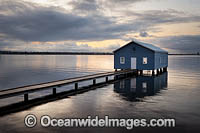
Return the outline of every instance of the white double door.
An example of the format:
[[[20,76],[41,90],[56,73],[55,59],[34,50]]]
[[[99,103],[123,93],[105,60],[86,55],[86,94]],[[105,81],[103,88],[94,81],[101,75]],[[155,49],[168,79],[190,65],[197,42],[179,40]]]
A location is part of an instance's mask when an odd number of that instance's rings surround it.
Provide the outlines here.
[[[136,62],[137,64],[137,59],[135,57],[131,57],[131,69],[136,69],[136,64],[137,66]]]

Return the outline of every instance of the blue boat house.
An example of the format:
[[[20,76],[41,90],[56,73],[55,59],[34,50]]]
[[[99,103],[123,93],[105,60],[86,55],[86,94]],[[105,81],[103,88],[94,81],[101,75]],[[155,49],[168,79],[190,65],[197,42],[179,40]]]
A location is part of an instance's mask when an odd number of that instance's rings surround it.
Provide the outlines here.
[[[151,44],[141,42],[137,41],[131,41],[131,42],[125,45],[114,51],[114,68],[117,72],[117,69],[122,69],[120,70],[129,69],[134,69],[140,72],[141,75],[143,72],[143,70],[151,70],[153,75],[155,74],[155,70],[157,70],[157,74],[161,73],[159,72],[167,71],[168,63],[168,52],[162,49]]]

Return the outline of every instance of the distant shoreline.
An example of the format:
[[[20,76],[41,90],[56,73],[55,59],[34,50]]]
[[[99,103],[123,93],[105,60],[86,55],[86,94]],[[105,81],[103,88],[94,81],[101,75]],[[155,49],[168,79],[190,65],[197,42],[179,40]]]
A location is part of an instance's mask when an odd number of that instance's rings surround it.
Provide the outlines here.
[[[200,56],[199,54],[167,54],[170,55],[196,55]]]
[[[11,51],[0,51],[0,55],[2,54],[6,55],[4,54],[11,55],[113,55],[113,53],[105,52],[25,52],[15,51],[17,52]]]
[[[0,55],[113,55],[113,53],[107,52],[29,52],[13,51],[0,51]],[[167,54],[170,55],[200,55],[200,54]]]

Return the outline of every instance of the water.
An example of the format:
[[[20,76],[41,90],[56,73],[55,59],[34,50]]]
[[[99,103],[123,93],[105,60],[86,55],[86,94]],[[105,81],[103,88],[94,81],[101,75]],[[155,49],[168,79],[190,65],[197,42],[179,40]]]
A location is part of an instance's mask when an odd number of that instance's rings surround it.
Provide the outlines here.
[[[177,127],[175,128],[136,128],[130,131],[139,132],[153,132],[157,131],[162,132],[189,132],[194,131],[198,132],[200,129],[200,102],[200,57],[196,56],[169,56],[169,62],[168,73],[165,73],[155,78],[151,77],[141,77],[122,80],[104,87],[77,95],[44,104],[19,112],[0,117],[0,132],[58,132],[77,131],[86,132],[124,132],[129,130],[122,128],[109,128],[105,129],[99,128],[80,128],[76,129],[72,128],[43,128],[39,125],[36,127],[31,129],[24,127],[24,117],[28,114],[35,114],[39,118],[41,116],[46,114],[58,118],[87,117],[87,115],[93,116],[98,115],[102,117],[106,115],[117,118],[144,118],[148,119],[153,118],[175,118]],[[24,85],[72,77],[113,70],[113,56],[45,56],[32,55],[24,56],[6,56],[0,56],[1,71],[0,72],[0,89],[4,89]],[[13,100],[0,101],[0,105],[3,105],[9,101],[14,101]],[[23,99],[23,97],[14,98],[15,102],[17,100]],[[45,92],[39,92],[42,94]]]
[[[109,71],[113,70],[113,57],[111,56],[74,56],[66,55],[68,56],[57,55],[59,56],[51,55],[14,55],[16,56],[10,55],[1,55],[0,58],[0,90],[4,89],[13,88],[19,86],[21,86],[33,84],[45,82],[57,80],[61,80],[67,78],[75,77],[89,74],[94,73]]]

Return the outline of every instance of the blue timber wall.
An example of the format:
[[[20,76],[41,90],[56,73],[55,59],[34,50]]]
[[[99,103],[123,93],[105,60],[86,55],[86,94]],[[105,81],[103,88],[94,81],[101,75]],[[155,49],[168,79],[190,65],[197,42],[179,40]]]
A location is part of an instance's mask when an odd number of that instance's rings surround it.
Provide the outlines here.
[[[166,53],[153,53],[155,54],[154,58],[155,62],[155,66],[153,67],[156,69],[161,68],[168,67],[168,54]]]
[[[160,68],[167,67],[168,65],[168,54],[166,53],[158,53],[148,49],[136,44],[132,43],[133,44],[128,45],[121,49],[120,49],[114,53],[114,69],[131,69],[131,57],[136,57],[136,63],[137,61],[136,69],[141,70],[152,70]],[[125,57],[125,64],[120,64],[120,57]],[[147,64],[143,64],[143,57],[148,57]],[[134,48],[135,50],[135,51],[133,50]],[[161,58],[161,63],[160,61]]]

